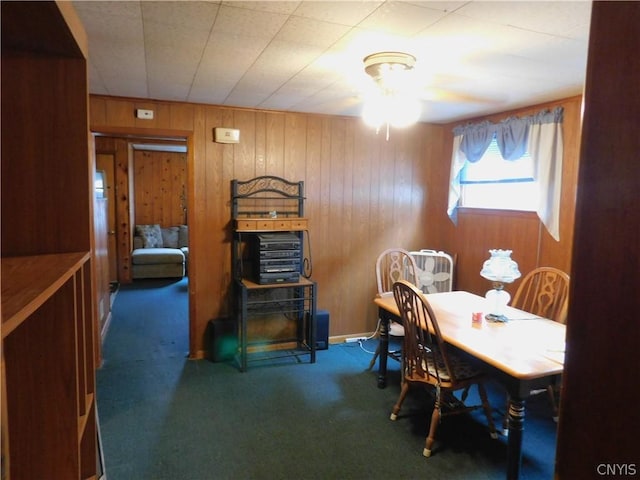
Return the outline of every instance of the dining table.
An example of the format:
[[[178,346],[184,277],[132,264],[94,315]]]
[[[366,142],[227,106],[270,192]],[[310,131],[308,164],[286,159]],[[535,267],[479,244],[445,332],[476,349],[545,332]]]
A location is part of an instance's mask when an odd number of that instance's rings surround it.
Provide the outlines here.
[[[565,325],[509,306],[504,309],[507,322],[491,322],[484,317],[491,310],[491,304],[484,297],[465,291],[448,292],[424,294],[434,313],[444,341],[463,355],[476,362],[491,376],[504,386],[509,396],[507,455],[507,480],[519,479],[522,461],[522,447],[525,413],[525,401],[533,390],[547,387],[554,377],[563,373],[565,346]],[[389,342],[389,321],[401,322],[400,314],[392,293],[375,297],[374,302],[378,309],[380,321],[380,349],[378,375],[378,388],[385,388]]]

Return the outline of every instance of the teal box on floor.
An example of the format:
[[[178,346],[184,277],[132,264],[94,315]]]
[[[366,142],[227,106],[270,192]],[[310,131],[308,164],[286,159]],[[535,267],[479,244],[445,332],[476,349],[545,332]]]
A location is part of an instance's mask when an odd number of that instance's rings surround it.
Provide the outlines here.
[[[212,361],[218,362],[232,359],[236,355],[238,344],[237,332],[234,319],[224,318],[210,320],[209,325],[209,355]]]
[[[330,316],[328,311],[324,310],[316,310],[316,349],[321,350],[328,349],[329,345],[329,324]]]

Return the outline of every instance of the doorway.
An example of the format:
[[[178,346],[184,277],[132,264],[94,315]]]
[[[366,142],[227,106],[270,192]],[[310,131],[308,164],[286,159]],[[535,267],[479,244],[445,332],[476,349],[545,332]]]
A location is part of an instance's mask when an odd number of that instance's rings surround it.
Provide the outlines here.
[[[188,217],[187,202],[189,195],[189,189],[187,173],[189,162],[188,140],[186,136],[175,137],[133,136],[125,133],[113,134],[95,134],[95,147],[96,169],[105,172],[105,191],[108,198],[108,240],[109,278],[114,285],[131,284],[131,255],[136,224],[174,222],[188,226]],[[161,172],[147,177],[158,179],[158,183],[150,187],[157,200],[156,210],[149,210],[145,215],[156,215],[169,210],[173,211],[173,216],[159,219],[139,218],[136,213],[136,196],[135,187],[136,167],[135,154],[144,155],[149,152],[151,157],[162,156],[163,151],[168,152],[168,156],[179,155],[181,164],[178,174],[166,165],[167,159],[150,162],[169,172],[165,175]],[[177,207],[168,208],[162,199],[163,193],[168,189],[179,197]],[[185,314],[189,320],[185,324],[188,331],[184,332],[190,338],[190,328],[191,314],[190,301],[191,289],[184,287],[183,291],[187,298],[187,308]],[[180,177],[174,183],[180,186],[168,187],[167,181],[173,182],[173,177]],[[185,278],[183,282],[186,286],[189,279]],[[193,339],[189,338],[189,350]]]
[[[187,170],[188,160],[187,140],[183,137],[141,137],[100,135],[95,138],[96,168],[105,172],[105,192],[109,200],[108,213],[109,237],[108,241],[109,273],[110,281],[119,284],[131,282],[130,254],[133,248],[133,239],[136,224],[157,223],[167,227],[176,224],[188,225],[187,201],[188,197]],[[137,177],[143,178],[143,182],[136,182]],[[140,157],[136,163],[136,156]]]

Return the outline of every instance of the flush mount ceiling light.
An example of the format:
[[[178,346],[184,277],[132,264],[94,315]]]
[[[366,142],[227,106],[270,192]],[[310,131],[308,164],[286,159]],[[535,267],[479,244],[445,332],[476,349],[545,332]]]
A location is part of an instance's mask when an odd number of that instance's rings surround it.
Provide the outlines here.
[[[367,56],[363,59],[365,72],[377,82],[386,80],[390,72],[405,72],[413,69],[417,59],[412,55],[401,52],[379,52]]]
[[[366,56],[363,60],[365,72],[370,76],[376,87],[373,93],[365,102],[362,114],[365,123],[376,128],[377,133],[381,127],[386,125],[386,136],[388,141],[390,127],[402,128],[417,122],[421,113],[421,107],[419,98],[415,91],[415,79],[412,71],[416,62],[416,58],[408,53],[398,52],[380,52]]]

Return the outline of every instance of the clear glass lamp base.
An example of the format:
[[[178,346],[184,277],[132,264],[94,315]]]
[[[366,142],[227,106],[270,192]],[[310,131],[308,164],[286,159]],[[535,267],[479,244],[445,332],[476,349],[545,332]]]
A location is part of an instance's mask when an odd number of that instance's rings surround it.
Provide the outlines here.
[[[489,303],[491,312],[485,316],[485,319],[490,322],[507,322],[508,318],[504,314],[504,309],[512,297],[507,291],[503,290],[501,283],[498,288],[490,290],[485,294],[485,297]]]

